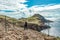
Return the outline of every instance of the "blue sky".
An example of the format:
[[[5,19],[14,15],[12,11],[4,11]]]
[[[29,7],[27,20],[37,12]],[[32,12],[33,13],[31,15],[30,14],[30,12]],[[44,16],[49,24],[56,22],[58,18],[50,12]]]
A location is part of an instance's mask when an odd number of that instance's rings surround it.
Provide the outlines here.
[[[55,4],[60,4],[60,0],[26,0],[29,1],[25,3],[28,4],[28,8],[29,7],[37,5],[44,5]]]
[[[27,17],[29,17],[35,14],[39,14],[44,16],[46,18],[51,20],[55,20],[59,18],[60,16],[60,0],[0,0],[0,15],[5,15],[16,18]]]

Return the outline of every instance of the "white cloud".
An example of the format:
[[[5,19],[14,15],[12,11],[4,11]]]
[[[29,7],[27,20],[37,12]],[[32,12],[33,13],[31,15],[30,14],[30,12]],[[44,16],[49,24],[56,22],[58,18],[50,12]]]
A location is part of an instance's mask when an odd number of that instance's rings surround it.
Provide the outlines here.
[[[47,10],[56,9],[60,8],[60,4],[56,4],[58,5],[54,5],[50,6],[52,5],[46,5],[48,6],[45,5],[44,7],[36,5],[37,6],[33,6],[29,9],[36,11],[40,11]]]
[[[0,14],[8,15],[13,17],[16,17],[18,15],[22,15],[21,12],[21,9],[25,9],[27,5],[22,3],[28,2],[25,0],[0,0]],[[5,12],[5,10],[13,10],[15,12]],[[16,13],[20,13],[21,14],[19,14]],[[16,15],[14,14],[18,14],[17,15]],[[2,11],[1,12],[1,10],[2,10]],[[10,15],[10,14],[11,14],[12,15]]]
[[[17,10],[23,8],[24,8],[28,5],[22,4],[27,1],[26,0],[0,0],[0,10],[2,8],[3,9],[12,9]],[[2,6],[3,7],[1,7],[1,6]]]
[[[60,17],[59,14],[60,16],[59,12],[60,14],[60,9],[59,11],[60,7],[60,4],[52,5],[47,5],[41,6],[43,5],[39,6],[40,5],[33,6],[29,8],[25,7],[29,5],[23,4],[23,3],[28,1],[25,0],[0,0],[0,10],[13,10],[16,12],[2,12],[0,11],[0,14],[6,14],[4,15],[13,14],[15,15],[8,15],[10,16],[20,18],[18,17],[28,17],[33,15],[34,14],[40,14],[47,18],[48,19],[55,20],[55,19]],[[24,12],[24,16],[23,15]],[[57,9],[57,10],[56,11],[56,9]],[[17,14],[17,15],[16,16],[16,14]]]
[[[50,6],[52,5],[42,6],[44,7],[40,6],[33,6],[28,9],[31,10],[31,15],[36,14],[40,14],[44,16],[46,18],[51,20],[55,20],[60,17],[60,4],[56,4],[58,5],[54,5]]]

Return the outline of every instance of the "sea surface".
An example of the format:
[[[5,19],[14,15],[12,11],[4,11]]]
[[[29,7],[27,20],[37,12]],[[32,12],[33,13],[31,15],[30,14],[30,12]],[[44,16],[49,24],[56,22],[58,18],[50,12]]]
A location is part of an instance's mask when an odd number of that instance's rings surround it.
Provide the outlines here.
[[[49,30],[49,35],[53,36],[57,36],[55,37],[59,36],[60,38],[60,21],[57,21],[48,25],[52,26],[51,27]],[[48,34],[48,29],[40,31],[44,33],[47,34]]]

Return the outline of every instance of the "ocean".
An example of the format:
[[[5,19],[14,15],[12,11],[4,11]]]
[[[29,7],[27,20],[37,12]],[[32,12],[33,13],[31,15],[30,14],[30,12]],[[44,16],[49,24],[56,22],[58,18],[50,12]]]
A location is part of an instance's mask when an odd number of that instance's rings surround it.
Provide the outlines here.
[[[51,28],[49,30],[49,35],[53,36],[57,36],[55,37],[59,36],[60,38],[60,21],[56,21],[56,22],[50,24]],[[48,34],[48,29],[40,31],[44,33],[47,34]]]

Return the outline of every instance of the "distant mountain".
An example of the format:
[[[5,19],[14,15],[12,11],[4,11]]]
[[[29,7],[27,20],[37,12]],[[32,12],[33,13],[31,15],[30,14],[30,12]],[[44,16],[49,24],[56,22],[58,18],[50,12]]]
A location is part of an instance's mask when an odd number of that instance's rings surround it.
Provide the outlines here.
[[[39,24],[43,22],[45,23],[48,22],[52,22],[52,21],[45,19],[42,15],[38,14],[34,14],[34,15],[28,18],[22,18],[18,21],[25,21],[36,24]]]
[[[31,18],[35,18],[39,20],[41,20],[41,22],[52,22],[52,21],[45,19],[42,15],[38,14],[34,14]]]
[[[38,14],[35,14],[31,17],[30,18],[34,19],[34,18],[43,22],[45,20],[46,20],[42,15]]]
[[[35,14],[31,17],[37,17],[41,19],[45,19],[42,15],[38,14]]]

